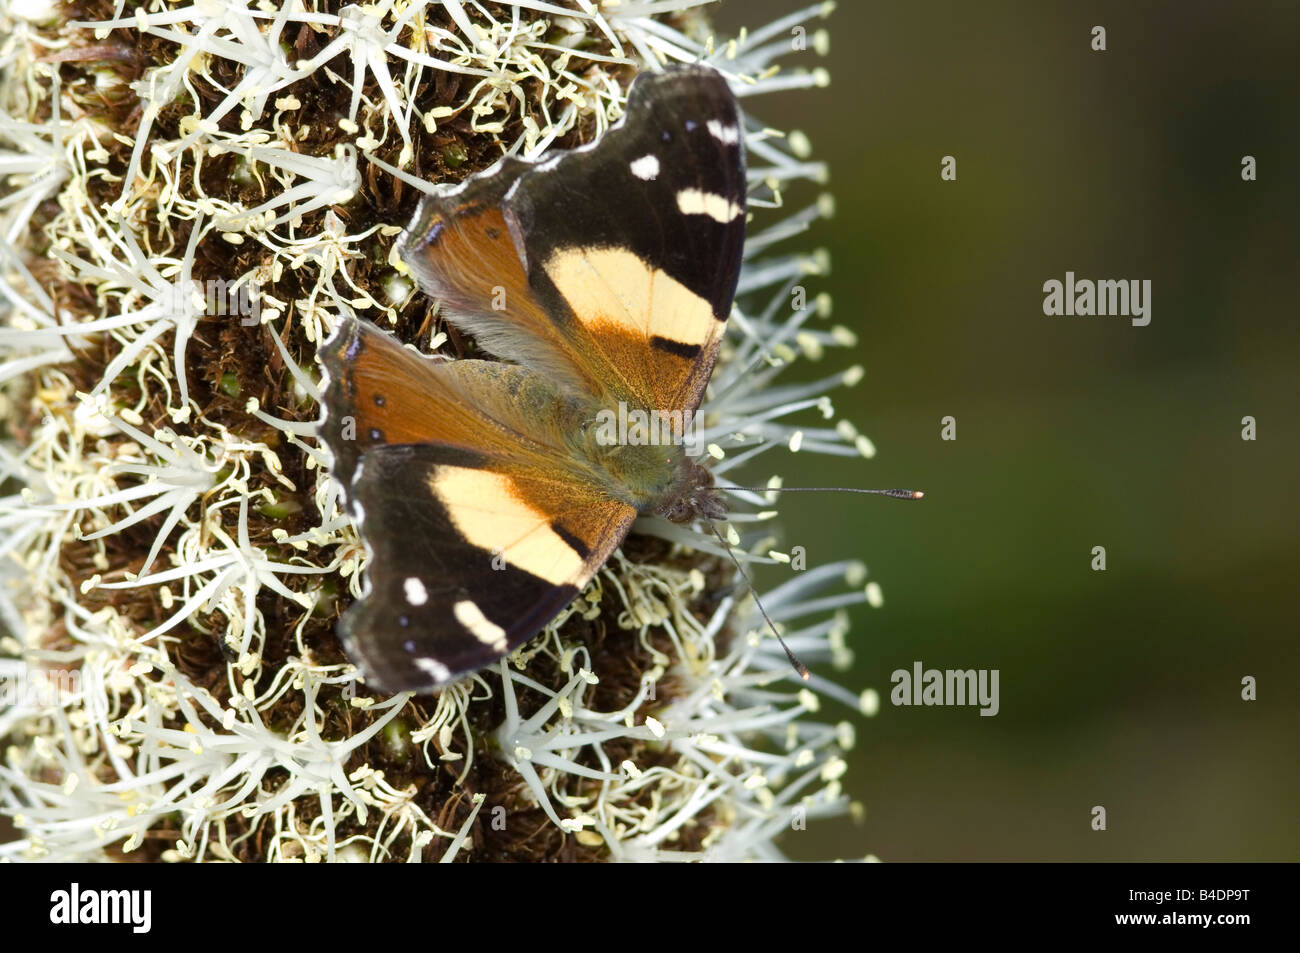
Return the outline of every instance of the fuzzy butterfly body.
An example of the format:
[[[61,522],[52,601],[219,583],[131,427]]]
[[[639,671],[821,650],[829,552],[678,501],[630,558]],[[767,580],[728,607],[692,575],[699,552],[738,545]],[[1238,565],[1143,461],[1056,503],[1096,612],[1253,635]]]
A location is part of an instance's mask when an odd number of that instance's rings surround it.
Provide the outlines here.
[[[423,290],[441,303],[444,316],[502,361],[428,359],[368,323],[346,316],[320,353],[325,373],[323,435],[361,537],[370,551],[368,593],[348,610],[339,626],[345,647],[371,683],[386,690],[431,691],[482,667],[529,639],[572,600],[622,541],[638,514],[678,520],[722,518],[726,511],[707,471],[690,458],[681,438],[708,384],[736,287],[744,241],[745,177],[739,111],[723,77],[712,69],[690,66],[635,79],[624,118],[594,144],[533,163],[508,157],[491,170],[424,198],[398,249]],[[658,411],[672,440],[610,440],[609,414]]]

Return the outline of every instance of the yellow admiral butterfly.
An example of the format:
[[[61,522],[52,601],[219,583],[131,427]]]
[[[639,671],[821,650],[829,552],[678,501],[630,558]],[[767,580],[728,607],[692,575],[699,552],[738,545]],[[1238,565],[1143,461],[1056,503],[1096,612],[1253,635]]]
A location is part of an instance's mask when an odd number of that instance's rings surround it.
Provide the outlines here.
[[[370,553],[367,594],[349,609],[339,626],[346,650],[374,686],[390,691],[431,691],[484,666],[533,636],[575,597],[623,540],[636,516],[654,514],[679,522],[721,519],[727,511],[709,472],[691,459],[681,440],[709,380],[737,285],[744,240],[746,185],[741,123],[735,99],[719,72],[698,66],[639,76],[632,85],[625,117],[597,142],[535,163],[509,158],[456,186],[440,188],[423,200],[398,249],[423,291],[440,301],[446,318],[503,361],[428,359],[368,323],[347,316],[320,352],[325,373],[323,435],[353,518]],[[659,411],[675,440],[610,441],[605,414]]]

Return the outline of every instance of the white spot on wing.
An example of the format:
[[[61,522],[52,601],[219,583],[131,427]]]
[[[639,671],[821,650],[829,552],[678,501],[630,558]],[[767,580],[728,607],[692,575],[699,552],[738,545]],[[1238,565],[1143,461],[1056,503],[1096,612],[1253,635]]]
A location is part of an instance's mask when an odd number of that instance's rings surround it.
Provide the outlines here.
[[[729,223],[739,216],[743,210],[741,206],[720,195],[695,189],[685,189],[677,193],[677,202],[679,210],[684,214],[704,214],[723,224]]]
[[[740,131],[737,126],[725,124],[716,119],[710,119],[707,124],[708,131],[717,139],[726,145],[734,145],[740,141]]]
[[[432,659],[426,658],[418,658],[414,660],[417,667],[429,675],[434,682],[440,684],[450,681],[452,676],[450,671],[445,665]]]
[[[650,153],[630,162],[630,169],[637,178],[647,181],[655,179],[660,172],[660,164],[658,158]]]
[[[404,582],[404,589],[406,598],[408,603],[413,606],[419,606],[423,605],[427,602],[428,598],[427,590],[420,579],[416,577],[408,577]]]
[[[498,652],[504,652],[507,646],[504,629],[487,619],[475,603],[468,600],[462,600],[454,605],[453,612],[457,620],[473,635],[481,642]]]

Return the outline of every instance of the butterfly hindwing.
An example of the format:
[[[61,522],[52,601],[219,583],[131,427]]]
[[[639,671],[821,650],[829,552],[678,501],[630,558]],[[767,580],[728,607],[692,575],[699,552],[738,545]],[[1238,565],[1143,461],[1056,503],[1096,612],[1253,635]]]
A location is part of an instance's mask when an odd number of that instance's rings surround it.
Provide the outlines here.
[[[430,444],[384,446],[365,454],[353,490],[359,527],[371,550],[370,593],[350,609],[341,626],[345,647],[373,684],[390,691],[432,689],[479,668],[527,640],[574,598],[622,539],[635,516],[632,508],[563,483],[533,478],[526,472],[509,473],[497,459]]]
[[[369,593],[348,610],[341,627],[346,649],[376,686],[389,690],[429,690],[486,664],[530,637],[575,596],[625,536],[636,513],[573,467],[564,447],[563,430],[568,400],[544,375],[515,365],[471,360],[440,362],[425,358],[374,327],[347,315],[321,352],[326,374],[324,439],[335,459],[334,471],[345,487],[349,509],[370,552]]]
[[[740,118],[725,78],[707,67],[693,67],[639,76],[632,86],[625,118],[592,146],[535,164],[508,158],[491,171],[424,199],[400,252],[425,290],[446,303],[451,319],[496,355],[544,369],[609,402],[623,400],[642,409],[695,411],[710,375],[735,290],[743,250],[746,188]]]

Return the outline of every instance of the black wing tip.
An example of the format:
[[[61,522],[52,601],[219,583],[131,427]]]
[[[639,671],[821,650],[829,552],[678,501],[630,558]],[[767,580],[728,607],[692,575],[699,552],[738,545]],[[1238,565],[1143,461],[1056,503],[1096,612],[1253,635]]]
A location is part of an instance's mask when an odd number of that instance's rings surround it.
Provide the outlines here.
[[[718,99],[727,102],[732,110],[736,110],[734,94],[726,77],[717,69],[707,64],[696,63],[676,65],[659,71],[643,71],[635,76],[629,89],[629,111],[638,111],[666,98],[665,91],[673,91],[678,95],[695,97],[702,91],[716,95]]]
[[[489,167],[473,173],[459,182],[440,184],[420,200],[406,228],[397,240],[397,254],[420,278],[414,258],[421,250],[437,240],[440,230],[437,224],[450,220],[470,206],[492,207],[501,203],[509,190],[519,178],[535,171],[540,164],[572,154],[576,149],[550,151],[531,160],[507,155]],[[628,113],[638,113],[655,108],[655,104],[665,99],[664,90],[676,86],[682,89],[681,96],[698,95],[702,83],[727,102],[732,113],[738,113],[734,95],[724,75],[714,67],[703,63],[673,65],[661,70],[640,72],[634,77],[629,92]]]
[[[659,85],[702,80],[730,89],[729,84],[724,74],[712,65],[701,62],[673,64],[658,70],[643,70],[633,78],[633,87]]]

